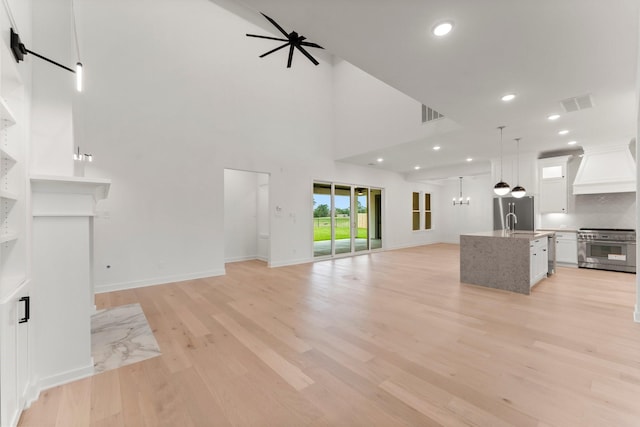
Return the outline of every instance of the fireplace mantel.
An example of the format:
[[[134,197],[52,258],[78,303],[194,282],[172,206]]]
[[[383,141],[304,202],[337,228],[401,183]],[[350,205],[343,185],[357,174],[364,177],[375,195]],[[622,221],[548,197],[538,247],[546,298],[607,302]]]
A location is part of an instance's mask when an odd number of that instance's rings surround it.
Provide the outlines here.
[[[34,320],[35,350],[34,354],[35,374],[38,381],[38,389],[42,390],[93,374],[93,363],[91,355],[91,316],[95,311],[92,275],[93,249],[93,223],[97,202],[107,197],[111,182],[107,179],[54,176],[31,176],[32,246],[32,306]]]
[[[49,176],[31,176],[32,206],[32,216],[95,216],[95,206],[98,201],[106,198],[110,188],[111,180],[103,179],[79,177]]]

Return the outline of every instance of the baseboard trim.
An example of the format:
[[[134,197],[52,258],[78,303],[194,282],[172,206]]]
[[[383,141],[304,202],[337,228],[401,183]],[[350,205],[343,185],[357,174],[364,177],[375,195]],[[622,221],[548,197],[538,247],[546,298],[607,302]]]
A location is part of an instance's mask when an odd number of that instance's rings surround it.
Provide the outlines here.
[[[258,259],[258,255],[256,254],[257,255],[239,256],[235,257],[225,258],[225,263],[230,263],[254,260]]]
[[[41,390],[34,384],[38,381],[34,381],[34,383],[31,383],[28,388],[25,397],[25,405],[24,409],[25,409],[29,408],[32,404],[33,403],[39,399],[40,393]]]
[[[425,246],[442,243],[450,243],[448,242],[423,242],[419,243],[412,243],[408,244],[396,245],[382,248],[386,251],[404,249],[416,247]],[[453,244],[460,244],[457,242]]]
[[[43,391],[57,386],[88,377],[94,374],[93,358],[90,365],[80,368],[71,370],[45,378],[39,380],[36,395],[37,396]]]
[[[95,290],[95,294],[117,291],[139,288],[144,287],[191,280],[217,276],[225,275],[227,271],[223,268],[221,269],[213,270],[202,272],[153,278],[149,279],[96,286]]]
[[[280,262],[269,262],[268,265],[269,267],[274,268],[287,266],[303,264],[310,263],[314,261],[313,259],[306,258],[302,259],[292,260]]]

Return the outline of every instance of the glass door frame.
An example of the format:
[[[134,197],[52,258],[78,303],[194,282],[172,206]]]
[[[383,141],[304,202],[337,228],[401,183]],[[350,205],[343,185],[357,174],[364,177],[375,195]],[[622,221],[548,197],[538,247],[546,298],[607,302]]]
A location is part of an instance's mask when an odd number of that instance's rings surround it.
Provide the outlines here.
[[[383,250],[384,246],[380,242],[380,246],[372,249],[372,235],[376,235],[377,240],[384,241],[383,237],[384,227],[383,222],[384,216],[384,188],[371,186],[349,184],[319,180],[312,181],[312,195],[315,195],[316,185],[326,186],[330,186],[330,224],[331,228],[330,253],[324,254],[316,255],[316,246],[314,230],[315,225],[312,223],[312,259],[319,260],[351,256],[370,253]],[[336,253],[336,208],[335,203],[336,191],[336,187],[350,187],[350,249],[348,252]],[[367,212],[367,240],[366,249],[360,250],[356,250],[356,242],[358,230],[358,209],[357,190],[366,190]],[[374,204],[381,204],[378,208],[374,209],[373,196],[373,191],[380,195],[380,200]],[[372,232],[374,227],[379,226],[379,232]],[[378,214],[381,218],[373,216]]]

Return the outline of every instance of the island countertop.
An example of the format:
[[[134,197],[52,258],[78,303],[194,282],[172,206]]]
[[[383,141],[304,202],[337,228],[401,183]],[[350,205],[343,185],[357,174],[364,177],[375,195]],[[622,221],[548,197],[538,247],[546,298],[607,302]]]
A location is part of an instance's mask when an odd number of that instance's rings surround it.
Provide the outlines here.
[[[511,232],[503,230],[494,230],[490,231],[471,233],[467,233],[460,236],[464,236],[491,237],[501,238],[520,239],[535,240],[544,237],[553,237],[555,231],[548,230],[524,231],[519,231]]]
[[[461,282],[530,295],[531,287],[549,274],[555,273],[555,231],[520,231],[512,232],[500,230],[460,234],[460,278]]]

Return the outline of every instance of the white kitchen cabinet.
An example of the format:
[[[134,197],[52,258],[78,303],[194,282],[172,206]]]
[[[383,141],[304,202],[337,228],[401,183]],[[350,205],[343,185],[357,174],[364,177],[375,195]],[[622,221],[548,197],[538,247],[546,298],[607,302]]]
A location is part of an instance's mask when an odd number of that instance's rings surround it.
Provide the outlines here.
[[[556,157],[538,160],[540,199],[540,213],[568,213],[568,195],[567,172],[567,164],[570,156]]]
[[[530,243],[530,286],[535,286],[539,281],[547,276],[548,268],[548,241],[547,236],[539,239],[533,240]]]
[[[577,266],[577,232],[556,232],[556,262],[562,264],[574,266]]]
[[[15,426],[25,405],[25,398],[29,384],[30,357],[29,352],[29,315],[28,311],[29,297],[28,285],[24,282],[15,292],[0,303],[0,397],[0,426]]]

